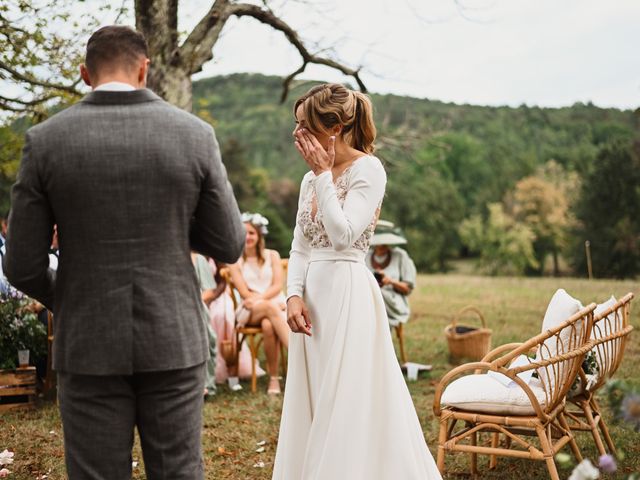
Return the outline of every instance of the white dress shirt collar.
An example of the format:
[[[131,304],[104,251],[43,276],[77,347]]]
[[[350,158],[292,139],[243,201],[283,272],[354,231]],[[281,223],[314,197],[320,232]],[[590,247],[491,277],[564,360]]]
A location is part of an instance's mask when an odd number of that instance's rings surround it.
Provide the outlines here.
[[[126,83],[115,81],[111,81],[113,82],[108,82],[100,85],[93,90],[95,91],[133,91],[137,89],[133,86]]]

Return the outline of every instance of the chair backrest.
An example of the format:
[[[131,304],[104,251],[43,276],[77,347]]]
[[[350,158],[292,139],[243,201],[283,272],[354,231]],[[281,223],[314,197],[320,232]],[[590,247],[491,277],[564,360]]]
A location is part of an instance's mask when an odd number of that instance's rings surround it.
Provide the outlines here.
[[[627,337],[633,329],[629,322],[631,300],[635,297],[632,293],[628,293],[611,307],[598,314],[595,318],[591,336],[596,343],[592,350],[597,368],[596,376],[597,381],[587,389],[594,391],[611,378],[621,364]]]
[[[594,342],[589,338],[593,324],[593,313],[597,304],[592,303],[575,314],[558,326],[544,332],[532,338],[508,354],[492,362],[498,366],[505,367],[522,354],[527,355],[532,348],[537,348],[537,354],[535,358],[527,357],[528,362],[523,365],[506,369],[508,376],[513,377],[519,373],[534,369],[545,395],[546,401],[543,410],[547,413],[553,410],[563,401],[576,378],[580,370],[584,357],[593,346]]]
[[[238,309],[238,302],[235,293],[234,294],[235,287],[232,280],[231,273],[228,267],[224,267],[220,269],[220,276],[225,282],[229,288],[229,293],[233,303],[234,311]]]

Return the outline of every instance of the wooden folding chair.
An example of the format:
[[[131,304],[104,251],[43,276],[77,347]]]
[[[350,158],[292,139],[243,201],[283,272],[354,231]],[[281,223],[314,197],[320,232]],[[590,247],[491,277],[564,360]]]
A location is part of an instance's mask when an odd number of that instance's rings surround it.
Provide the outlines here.
[[[254,394],[257,390],[257,382],[256,363],[260,347],[263,341],[262,334],[262,329],[259,327],[249,326],[239,327],[236,322],[234,329],[237,335],[238,353],[246,339],[251,355],[251,390]],[[220,270],[220,274],[229,287],[235,311],[238,307],[238,296],[234,285],[231,276],[229,269],[225,267]],[[287,360],[285,348],[280,341],[280,357],[281,369],[284,375],[286,375],[287,367]],[[285,271],[285,279],[288,265],[288,259],[282,259],[282,264]]]
[[[400,353],[401,363],[403,365],[407,363],[407,357],[405,352],[404,339],[403,323],[399,323],[399,324],[393,327],[397,336]]]
[[[570,428],[576,431],[590,431],[600,455],[605,455],[607,451],[599,433],[601,431],[610,453],[616,455],[616,450],[595,394],[615,373],[622,361],[626,342],[633,328],[629,323],[630,307],[631,301],[634,297],[633,293],[629,293],[611,307],[600,313],[594,319],[594,324],[591,337],[597,342],[590,353],[595,356],[596,371],[593,375],[585,373],[581,368],[579,375],[579,391],[573,395],[571,391],[567,398],[569,402],[566,406],[564,413],[568,419]]]
[[[477,474],[477,454],[490,455],[490,467],[495,467],[498,456],[507,456],[541,461],[545,461],[551,480],[560,480],[553,456],[568,443],[579,462],[583,459],[564,415],[565,398],[579,372],[583,359],[593,345],[590,338],[595,303],[583,309],[555,328],[544,332],[523,343],[513,343],[499,347],[490,352],[480,361],[459,366],[445,375],[437,386],[434,401],[434,412],[440,423],[437,462],[440,472],[445,473],[445,454],[449,452],[465,452],[471,455],[471,474]],[[512,406],[498,403],[493,410],[485,407],[463,408],[442,405],[442,398],[446,387],[451,385],[453,380],[464,374],[480,376],[482,372],[496,372],[511,380],[514,384],[506,389],[521,389],[525,413],[505,413]],[[517,375],[532,370],[538,376],[533,387]],[[479,436],[483,433],[489,433],[489,443],[479,443]],[[524,365],[514,367],[510,366],[515,358],[523,359]],[[505,449],[499,446],[500,434],[506,438]],[[533,359],[527,355],[536,350],[537,356]],[[551,353],[549,345],[555,345],[555,353]],[[456,430],[458,422],[463,424]]]

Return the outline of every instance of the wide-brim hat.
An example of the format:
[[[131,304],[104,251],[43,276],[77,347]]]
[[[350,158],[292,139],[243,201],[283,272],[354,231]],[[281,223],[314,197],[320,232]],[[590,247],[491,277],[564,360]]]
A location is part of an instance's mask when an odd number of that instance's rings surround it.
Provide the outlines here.
[[[371,246],[387,245],[390,246],[403,245],[407,244],[407,241],[400,229],[395,227],[394,223],[384,220],[379,220],[376,226],[376,228],[370,242]]]

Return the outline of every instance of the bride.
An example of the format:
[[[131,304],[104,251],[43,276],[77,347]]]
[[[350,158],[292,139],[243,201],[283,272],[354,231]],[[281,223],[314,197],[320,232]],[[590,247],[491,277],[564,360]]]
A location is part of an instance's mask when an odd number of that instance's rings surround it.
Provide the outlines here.
[[[302,180],[297,218],[289,264],[287,320],[292,332],[289,347],[289,365],[273,480],[424,480],[441,478],[424,438],[418,418],[393,349],[384,303],[377,284],[364,262],[385,191],[386,174],[379,160],[373,155],[375,134],[371,103],[367,96],[336,84],[315,86],[295,103],[295,146],[311,169]]]

